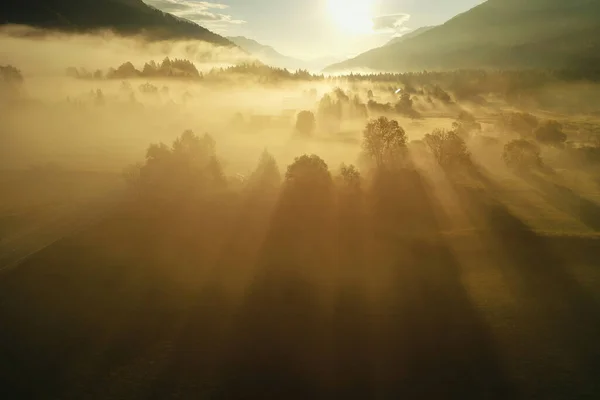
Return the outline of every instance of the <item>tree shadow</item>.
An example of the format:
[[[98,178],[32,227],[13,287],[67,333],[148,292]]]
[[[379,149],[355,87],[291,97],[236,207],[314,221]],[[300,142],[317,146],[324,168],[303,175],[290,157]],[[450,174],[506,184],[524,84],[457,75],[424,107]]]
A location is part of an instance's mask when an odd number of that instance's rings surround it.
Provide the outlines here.
[[[391,287],[377,319],[377,331],[374,340],[377,344],[377,390],[381,398],[446,398],[451,399],[480,398],[510,398],[513,393],[513,386],[502,369],[496,347],[488,326],[472,303],[467,290],[462,282],[459,263],[439,232],[439,206],[417,172],[413,170],[410,193],[405,190],[405,183],[398,187],[404,198],[409,197],[409,207],[402,213],[394,215],[388,226],[398,228],[386,235],[393,262]],[[397,200],[387,204],[382,213],[404,203]],[[408,217],[411,222],[411,235],[407,235],[404,222]],[[422,227],[415,231],[412,226]]]
[[[439,231],[440,219],[444,219],[441,207],[436,209],[430,206],[433,199],[432,191],[428,187],[422,175],[413,167],[393,170],[380,170],[375,172],[372,185],[368,194],[369,205],[371,213],[370,217],[377,237],[385,241],[395,236],[436,235]]]
[[[327,318],[320,301],[321,295],[317,286],[321,270],[333,267],[328,264],[329,241],[330,235],[327,215],[332,212],[326,193],[311,193],[311,198],[299,197],[302,193],[291,190],[282,194],[275,209],[265,241],[260,250],[253,278],[247,290],[247,295],[234,317],[229,353],[216,397],[230,399],[253,398],[275,399],[286,398],[293,399],[322,398],[326,392],[326,376],[329,370],[327,340]]]
[[[153,399],[182,398],[201,398],[214,396],[218,387],[228,346],[231,333],[231,324],[233,307],[223,289],[217,282],[209,282],[190,298],[186,299],[183,310],[178,310],[177,317],[171,326],[172,331],[168,338],[172,348],[156,376],[151,382],[151,387],[144,398]]]
[[[527,174],[522,177],[534,187],[540,191],[547,202],[554,205],[558,208],[578,218],[583,224],[596,231],[600,231],[600,205],[592,201],[581,196],[571,189],[565,186],[553,182],[545,176],[541,176],[536,174]]]
[[[494,195],[501,192],[496,183],[480,168],[474,166],[473,175],[485,186],[484,191],[461,187],[455,188],[467,210],[478,218],[483,218],[489,232],[482,234],[488,238],[486,250],[491,258],[501,265],[501,271],[518,305],[513,311],[521,324],[515,327],[524,347],[523,360],[531,359],[531,375],[524,379],[529,396],[539,396],[545,398],[572,398],[600,392],[600,385],[596,378],[600,372],[600,346],[596,343],[600,333],[600,316],[597,304],[589,293],[585,291],[568,271],[570,260],[583,259],[580,251],[591,252],[600,255],[598,244],[591,244],[587,241],[574,245],[562,246],[560,253],[554,250],[556,239],[548,239],[537,234],[511,212]],[[541,380],[536,374],[545,374]]]
[[[332,398],[373,398],[375,391],[375,367],[373,350],[375,345],[373,335],[374,322],[372,306],[369,302],[367,296],[369,274],[374,273],[367,257],[367,251],[370,233],[368,227],[364,193],[359,186],[348,190],[348,186],[340,186],[338,190],[337,215],[337,253],[338,272],[336,280],[337,290],[333,299],[333,308],[331,318],[331,340],[332,378],[329,385]]]
[[[396,274],[390,306],[382,323],[381,337],[378,341],[382,347],[385,375],[384,386],[385,398],[420,398],[477,399],[481,398],[500,399],[514,397],[513,386],[501,367],[497,349],[488,326],[472,303],[467,291],[461,282],[458,263],[445,243],[435,240],[420,240],[399,243],[397,257]]]

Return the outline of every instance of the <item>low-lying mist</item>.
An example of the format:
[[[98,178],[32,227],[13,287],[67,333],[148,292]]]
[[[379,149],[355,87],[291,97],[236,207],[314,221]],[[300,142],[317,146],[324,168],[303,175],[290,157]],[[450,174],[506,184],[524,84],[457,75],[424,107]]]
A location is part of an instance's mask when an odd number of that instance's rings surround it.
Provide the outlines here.
[[[141,38],[123,38],[110,33],[87,35],[50,34],[22,27],[9,27],[0,32],[0,65],[14,65],[23,79],[18,85],[6,83],[0,112],[1,154],[0,168],[20,169],[52,163],[67,169],[120,172],[129,165],[142,161],[150,143],[170,143],[188,129],[199,135],[207,133],[216,141],[218,155],[228,176],[248,175],[254,168],[261,153],[266,149],[284,167],[302,154],[319,154],[333,170],[343,163],[360,165],[363,161],[363,130],[370,119],[384,116],[397,121],[406,133],[415,158],[430,156],[423,138],[437,129],[463,129],[463,137],[473,158],[493,168],[502,167],[502,146],[519,135],[531,139],[538,122],[558,119],[569,136],[570,149],[575,151],[583,146],[596,146],[593,137],[596,129],[593,103],[596,84],[583,81],[571,82],[545,74],[472,72],[333,76],[312,75],[305,71],[290,72],[257,64],[242,49],[216,47],[199,41],[149,42]],[[543,153],[568,163],[553,146],[542,146]],[[536,116],[532,126],[519,120],[520,112]],[[302,112],[308,113],[308,127],[303,129]],[[191,70],[191,74],[177,70],[179,64]]]

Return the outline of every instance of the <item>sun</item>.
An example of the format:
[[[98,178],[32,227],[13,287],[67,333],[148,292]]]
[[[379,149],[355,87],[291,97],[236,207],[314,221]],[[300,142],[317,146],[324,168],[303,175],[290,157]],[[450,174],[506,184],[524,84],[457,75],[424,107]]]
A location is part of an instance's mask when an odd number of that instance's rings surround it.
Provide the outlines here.
[[[327,0],[328,10],[332,19],[338,28],[348,33],[359,34],[372,32],[373,27],[372,18],[372,0]]]

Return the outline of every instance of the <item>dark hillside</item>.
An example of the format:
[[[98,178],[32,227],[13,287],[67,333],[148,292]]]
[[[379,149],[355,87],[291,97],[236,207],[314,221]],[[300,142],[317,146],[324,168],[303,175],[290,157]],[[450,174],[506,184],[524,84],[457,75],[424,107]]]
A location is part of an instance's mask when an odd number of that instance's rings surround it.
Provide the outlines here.
[[[140,0],[6,0],[0,4],[0,24],[17,24],[70,32],[86,32],[98,30],[109,29],[123,35],[143,34],[153,39],[196,39],[220,45],[229,46],[233,44],[226,39],[194,23],[163,12],[145,4]]]

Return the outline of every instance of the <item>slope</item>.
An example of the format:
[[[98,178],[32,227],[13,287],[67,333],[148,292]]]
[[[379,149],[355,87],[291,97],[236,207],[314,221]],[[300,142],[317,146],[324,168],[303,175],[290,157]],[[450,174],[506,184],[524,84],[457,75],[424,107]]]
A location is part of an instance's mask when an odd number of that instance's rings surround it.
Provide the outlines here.
[[[87,32],[108,29],[124,35],[142,34],[151,39],[195,39],[226,46],[233,45],[230,41],[190,21],[176,17],[147,5],[140,0],[3,0],[0,4],[0,25],[12,24],[25,25],[42,28],[70,32]]]
[[[434,28],[436,26],[424,26],[409,32],[401,36],[392,38],[390,41],[385,44],[385,46],[388,46],[396,44],[401,43],[409,39],[413,38],[426,32]]]
[[[291,69],[304,68],[305,63],[301,60],[286,56],[280,53],[270,46],[264,45],[254,40],[241,36],[234,37],[228,37],[226,38],[266,64],[277,67]]]
[[[464,68],[566,68],[587,66],[600,61],[600,0],[572,0],[568,1],[550,0],[489,0],[441,25],[410,39],[391,45],[371,50],[345,62],[329,66],[326,71],[336,71],[363,68],[392,71],[438,70]]]

